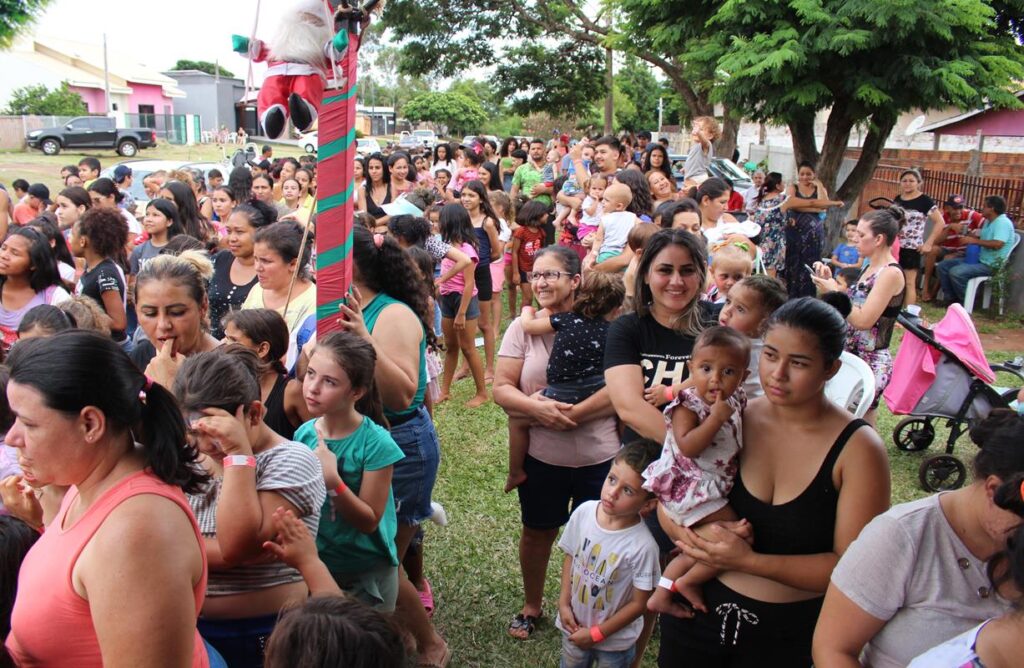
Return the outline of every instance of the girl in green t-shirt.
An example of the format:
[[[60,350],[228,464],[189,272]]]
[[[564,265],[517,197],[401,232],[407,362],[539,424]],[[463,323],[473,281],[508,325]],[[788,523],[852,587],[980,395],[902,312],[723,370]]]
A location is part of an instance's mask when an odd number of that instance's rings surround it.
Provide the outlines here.
[[[303,384],[303,395],[310,413],[314,418],[296,430],[295,439],[311,447],[322,464],[328,496],[323,507],[317,537],[318,553],[341,588],[379,610],[394,611],[398,588],[398,560],[394,539],[397,527],[395,508],[391,487],[393,467],[404,455],[384,426],[383,407],[373,380],[376,357],[372,344],[353,334],[335,331],[318,341],[310,358]]]

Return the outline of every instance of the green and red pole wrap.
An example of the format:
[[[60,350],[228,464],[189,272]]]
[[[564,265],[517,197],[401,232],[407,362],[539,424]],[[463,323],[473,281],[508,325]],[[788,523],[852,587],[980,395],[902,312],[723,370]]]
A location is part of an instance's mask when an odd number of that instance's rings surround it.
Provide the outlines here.
[[[322,100],[318,119],[317,190],[316,258],[317,278],[317,336],[340,329],[338,306],[344,302],[352,283],[352,257],[354,202],[353,171],[356,149],[355,123],[356,117],[357,65],[359,34],[349,29],[347,44],[340,63],[341,88],[326,89]]]

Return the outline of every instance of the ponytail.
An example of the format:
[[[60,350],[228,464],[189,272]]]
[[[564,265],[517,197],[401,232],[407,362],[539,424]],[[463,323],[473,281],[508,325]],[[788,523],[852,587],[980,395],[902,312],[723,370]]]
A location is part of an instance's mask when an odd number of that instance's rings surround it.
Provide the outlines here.
[[[169,484],[180,487],[187,493],[194,493],[200,490],[209,478],[197,463],[198,451],[188,443],[185,422],[174,397],[170,391],[157,383],[148,381],[144,378],[138,397],[143,404],[140,429],[134,430],[134,436],[143,445],[147,467],[159,478]]]
[[[110,434],[137,441],[142,445],[146,466],[161,480],[189,492],[196,492],[209,478],[197,463],[198,452],[187,441],[184,419],[171,393],[165,388],[148,380],[118,345],[109,338],[94,332],[74,329],[51,336],[24,340],[12,349],[8,362],[12,381],[31,387],[40,393],[49,408],[70,415],[77,415],[84,407],[91,406],[103,412]]]

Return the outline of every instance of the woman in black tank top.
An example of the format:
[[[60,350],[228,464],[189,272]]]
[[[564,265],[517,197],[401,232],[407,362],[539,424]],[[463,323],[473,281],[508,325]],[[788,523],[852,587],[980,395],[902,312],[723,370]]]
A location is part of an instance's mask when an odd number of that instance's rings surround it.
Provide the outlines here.
[[[299,426],[311,418],[302,395],[301,382],[288,376],[282,361],[287,351],[289,339],[287,326],[281,314],[269,309],[247,309],[228,313],[224,319],[225,342],[240,345],[256,353],[261,362],[260,376],[261,398],[265,408],[264,423],[281,436],[291,439]]]
[[[891,249],[904,220],[904,212],[897,207],[868,212],[857,222],[858,242],[857,247],[859,255],[868,260],[868,264],[847,291],[853,305],[847,319],[849,329],[845,349],[864,360],[872,370],[876,381],[876,392],[871,407],[865,418],[871,425],[875,425],[875,412],[883,392],[891,380],[893,361],[889,348],[897,317],[902,309],[907,293],[907,284],[902,270],[896,260]],[[831,271],[821,263],[814,265],[818,272],[813,279],[821,290],[836,290],[840,287],[831,278]]]
[[[811,667],[811,640],[830,574],[840,555],[871,518],[887,509],[889,502],[889,469],[882,441],[867,425],[827,400],[823,386],[838,368],[846,333],[846,322],[833,307],[811,297],[788,301],[771,318],[758,371],[766,396],[751,401],[744,412],[744,444],[729,503],[742,519],[739,526],[709,528],[702,537],[690,531],[683,545],[684,553],[721,571],[719,578],[704,585],[704,597],[709,613],[683,619],[663,615],[659,666],[766,666]],[[739,536],[752,530],[751,544]]]

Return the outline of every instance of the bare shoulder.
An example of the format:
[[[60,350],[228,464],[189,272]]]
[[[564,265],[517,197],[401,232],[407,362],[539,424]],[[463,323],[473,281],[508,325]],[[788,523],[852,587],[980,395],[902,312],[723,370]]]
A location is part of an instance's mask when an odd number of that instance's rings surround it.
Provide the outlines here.
[[[122,502],[113,510],[96,533],[90,546],[102,552],[108,550],[138,555],[143,554],[165,554],[169,549],[177,553],[183,546],[198,545],[197,541],[186,539],[195,537],[192,524],[184,509],[167,497],[146,493],[130,497]]]
[[[882,471],[884,475],[889,476],[889,466],[887,450],[878,432],[869,425],[857,429],[851,436],[837,462],[837,467],[842,470],[852,467],[859,472],[869,471],[876,472]]]

